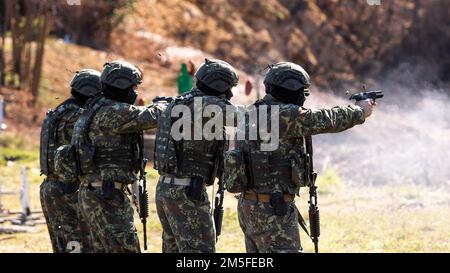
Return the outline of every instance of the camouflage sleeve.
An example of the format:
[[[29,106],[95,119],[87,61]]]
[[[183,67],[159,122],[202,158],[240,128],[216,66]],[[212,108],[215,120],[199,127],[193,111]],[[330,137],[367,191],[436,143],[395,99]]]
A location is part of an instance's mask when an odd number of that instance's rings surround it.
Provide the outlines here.
[[[157,103],[146,106],[136,106],[123,103],[116,103],[104,111],[102,111],[103,115],[101,119],[102,128],[103,127],[116,133],[122,134],[123,133],[130,133],[149,129],[157,128],[158,119],[162,112],[166,109],[167,105],[166,103]]]
[[[337,106],[332,108],[315,110],[302,108],[298,108],[297,115],[297,120],[294,132],[298,136],[303,136],[327,133],[337,133],[348,129],[358,124],[364,123],[365,119],[363,111],[360,107],[352,105],[347,106]]]

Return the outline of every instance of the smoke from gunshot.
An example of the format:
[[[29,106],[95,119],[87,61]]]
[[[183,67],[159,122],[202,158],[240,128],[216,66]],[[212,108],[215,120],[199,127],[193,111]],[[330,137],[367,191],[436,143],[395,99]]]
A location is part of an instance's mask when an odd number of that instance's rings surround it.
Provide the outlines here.
[[[363,124],[341,133],[320,135],[314,137],[315,157],[315,166],[319,172],[326,168],[334,167],[349,185],[385,185],[411,183],[450,190],[450,109],[449,105],[450,99],[447,88],[431,88],[424,84],[416,84],[411,81],[399,81],[397,76],[378,85],[370,86],[374,89],[383,89],[385,97],[379,100],[374,114]],[[329,107],[350,103],[344,93],[340,97],[321,92],[316,92],[310,97],[305,106],[315,108]],[[412,75],[403,73],[410,79]]]

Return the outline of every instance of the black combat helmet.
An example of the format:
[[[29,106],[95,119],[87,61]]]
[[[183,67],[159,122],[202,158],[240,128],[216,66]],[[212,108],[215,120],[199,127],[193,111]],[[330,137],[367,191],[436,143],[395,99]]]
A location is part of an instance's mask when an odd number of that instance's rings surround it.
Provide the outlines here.
[[[266,92],[282,102],[287,103],[291,103],[299,105],[303,105],[305,97],[309,95],[309,88],[311,84],[310,78],[307,72],[299,65],[288,62],[280,62],[280,63],[269,65],[269,69],[264,79],[264,83],[266,88]]]
[[[137,67],[130,63],[123,61],[114,61],[112,62],[105,63],[104,68],[101,74],[101,78],[102,88],[103,93],[106,98],[121,102],[132,104],[134,103],[138,95],[135,88],[142,83],[143,76],[141,71]]]
[[[101,73],[99,71],[91,69],[82,69],[84,70],[77,71],[74,76],[70,83],[70,88],[71,86],[72,91],[82,95],[86,97],[93,97],[101,92],[101,86],[100,77]]]
[[[140,70],[135,66],[127,62],[123,61],[114,61],[103,64],[105,65],[101,74],[101,83],[118,89],[125,90],[132,86],[136,86],[142,84],[142,74]]]
[[[228,91],[233,87],[237,85],[239,78],[234,68],[228,63],[224,61],[218,60],[211,60],[205,59],[205,63],[200,66],[194,75],[197,81],[196,83],[197,87],[204,85],[218,93],[224,93]]]

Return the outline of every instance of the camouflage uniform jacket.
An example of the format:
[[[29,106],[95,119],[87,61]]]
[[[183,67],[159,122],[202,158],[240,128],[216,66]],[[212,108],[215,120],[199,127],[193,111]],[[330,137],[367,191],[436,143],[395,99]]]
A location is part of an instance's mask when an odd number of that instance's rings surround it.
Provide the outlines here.
[[[337,106],[332,108],[315,110],[302,107],[292,104],[286,104],[276,100],[273,96],[267,94],[263,99],[255,103],[256,107],[267,104],[269,108],[273,105],[279,105],[279,145],[277,149],[273,151],[260,151],[260,146],[261,140],[241,142],[241,148],[249,158],[250,164],[249,172],[253,175],[249,183],[254,183],[254,190],[261,193],[272,193],[279,192],[293,194],[298,194],[300,186],[305,186],[305,152],[304,137],[306,136],[327,133],[334,133],[341,132],[365,121],[364,113],[360,107],[351,105],[347,106]],[[298,184],[293,183],[293,176],[297,176]],[[268,115],[268,121],[271,117]]]
[[[125,103],[118,102],[102,97],[99,99],[88,101],[86,108],[94,107],[94,104],[101,104],[100,108],[96,111],[89,122],[82,115],[75,125],[74,133],[72,144],[76,144],[83,136],[84,126],[88,126],[87,131],[87,140],[93,145],[93,161],[95,166],[92,171],[81,170],[80,180],[86,183],[100,181],[109,181],[120,182],[128,184],[136,182],[137,176],[137,148],[139,135],[143,130],[156,128],[158,117],[165,107],[164,103],[153,104],[148,106],[136,106]],[[83,157],[90,155],[83,155],[77,147],[78,157],[78,161],[83,161]]]

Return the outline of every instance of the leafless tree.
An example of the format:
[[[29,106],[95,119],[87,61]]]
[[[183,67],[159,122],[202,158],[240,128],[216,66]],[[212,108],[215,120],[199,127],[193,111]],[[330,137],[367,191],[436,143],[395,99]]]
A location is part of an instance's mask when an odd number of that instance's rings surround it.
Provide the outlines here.
[[[56,3],[52,1],[44,1],[26,0],[22,1],[16,0],[0,0],[1,14],[1,23],[0,28],[1,38],[0,61],[0,85],[27,90],[32,94],[32,105],[36,102],[42,70],[46,37],[49,29],[49,17],[52,6]],[[9,53],[6,49],[6,43],[11,43],[11,49]]]

